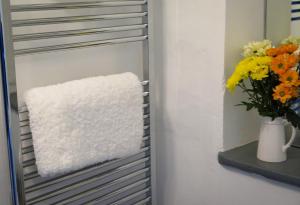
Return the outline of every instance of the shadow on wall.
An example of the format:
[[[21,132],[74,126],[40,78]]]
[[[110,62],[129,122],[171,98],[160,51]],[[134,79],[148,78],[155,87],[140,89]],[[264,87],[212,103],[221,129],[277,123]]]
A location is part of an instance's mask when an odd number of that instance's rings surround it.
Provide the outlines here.
[[[226,15],[226,25],[225,48],[225,68],[224,75],[226,80],[230,76],[241,57],[242,49],[243,46],[250,41],[261,40],[264,38],[264,6],[263,1],[254,1],[250,3],[245,3],[245,1],[231,0],[227,0]],[[232,95],[227,90],[224,97],[223,140],[223,146],[225,150],[242,145],[257,139],[259,128],[259,118],[256,111],[247,112],[244,107],[236,107],[235,105],[239,103],[245,96],[237,89]],[[258,15],[253,15],[252,11],[258,8],[261,8],[257,12]]]

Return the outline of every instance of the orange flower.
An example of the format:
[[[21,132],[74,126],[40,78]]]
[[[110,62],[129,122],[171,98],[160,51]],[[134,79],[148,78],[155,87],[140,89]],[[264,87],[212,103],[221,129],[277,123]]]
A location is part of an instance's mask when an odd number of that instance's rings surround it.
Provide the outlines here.
[[[294,44],[288,44],[281,46],[282,51],[285,51],[283,52],[291,54],[298,49],[298,46]]]
[[[299,73],[296,71],[292,70],[288,70],[288,71],[280,76],[280,80],[281,82],[291,86],[299,86],[300,84],[299,77]]]
[[[299,88],[293,86],[293,87],[290,86],[286,84],[282,83],[280,85],[276,86],[274,90],[273,97],[274,100],[278,100],[282,103],[284,104],[285,103],[289,100],[294,97],[298,97],[298,93],[297,89]]]
[[[298,58],[294,55],[284,54],[280,54],[282,55],[279,55],[274,58],[273,59],[271,63],[271,68],[276,74],[281,75],[288,71],[291,68],[295,66],[298,61]]]
[[[298,57],[294,55],[290,55],[287,57],[288,63],[288,65],[290,68],[295,66],[298,62]]]
[[[284,55],[280,55],[274,58],[273,59],[271,63],[271,68],[276,74],[281,75],[285,73],[290,67],[290,63],[288,63],[288,57],[287,55],[289,54],[282,54]]]
[[[282,54],[291,54],[298,49],[298,46],[294,44],[285,44],[287,45],[283,45],[277,48],[271,48],[266,51],[266,53],[268,56],[275,57]]]
[[[299,96],[299,88],[294,86],[293,88],[292,86],[292,97],[294,98],[298,98]]]
[[[267,56],[273,57],[277,56],[279,52],[277,51],[280,51],[276,48],[271,48],[266,51]]]

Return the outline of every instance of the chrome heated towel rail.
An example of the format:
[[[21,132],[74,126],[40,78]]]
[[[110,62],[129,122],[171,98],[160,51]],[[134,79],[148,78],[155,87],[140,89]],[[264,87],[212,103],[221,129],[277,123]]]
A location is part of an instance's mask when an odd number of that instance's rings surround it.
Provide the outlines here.
[[[153,169],[154,164],[153,111],[152,105],[153,101],[151,80],[153,72],[151,68],[151,23],[149,16],[151,12],[151,2],[143,0],[117,0],[72,2],[58,3],[22,4],[14,5],[8,0],[1,0],[1,65],[3,77],[6,127],[9,150],[13,195],[12,199],[13,204],[23,205],[70,204],[74,205],[97,204],[130,205],[155,204],[153,188],[155,183],[155,177]],[[142,42],[143,48],[143,76],[142,83],[144,90],[144,139],[143,148],[135,155],[94,165],[68,174],[45,178],[40,177],[37,171],[27,108],[18,105],[15,69],[15,59],[19,56],[98,46],[129,43],[132,42]],[[26,33],[15,33],[14,29],[42,26],[80,23],[85,24],[110,21],[110,25],[86,28],[60,29],[53,31],[36,32],[36,29]],[[40,17],[21,19],[13,16],[28,12],[56,12],[65,10],[83,10],[82,15],[52,16],[45,18]],[[105,36],[104,38],[64,43],[58,43],[53,45],[43,44],[43,40],[79,37],[85,37],[85,39],[93,35]],[[39,41],[38,45],[20,48],[15,44],[30,42]],[[107,11],[100,14],[89,14],[88,9],[98,9]],[[138,19],[133,23],[121,23],[128,19]],[[135,12],[128,8],[139,8]],[[119,8],[118,13],[112,10]],[[132,31],[140,33],[132,35]]]

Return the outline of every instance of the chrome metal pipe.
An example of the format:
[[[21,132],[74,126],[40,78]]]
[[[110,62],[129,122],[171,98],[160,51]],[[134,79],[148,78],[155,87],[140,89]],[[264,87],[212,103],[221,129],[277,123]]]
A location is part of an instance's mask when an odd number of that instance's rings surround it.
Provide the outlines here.
[[[11,11],[14,12],[36,11],[52,10],[65,9],[78,9],[87,8],[108,7],[129,6],[134,6],[143,5],[147,3],[147,1],[145,0],[131,0],[119,1],[115,1],[109,0],[111,1],[97,1],[77,2],[56,3],[35,4],[27,4],[15,5],[11,6]]]
[[[146,81],[141,81],[141,83],[144,87],[145,86],[149,84],[149,80],[144,80]]]
[[[28,116],[28,111],[27,106],[23,105],[24,106],[21,106],[18,108],[19,112],[18,110],[19,114],[19,118],[22,118],[21,114],[27,113]],[[148,82],[150,81],[143,81],[140,83],[144,86],[150,83]],[[143,108],[146,108],[150,106],[148,105],[150,104],[146,103],[144,105],[143,103]]]
[[[75,43],[64,44],[58,45],[41,47],[31,48],[27,48],[23,49],[15,50],[15,54],[16,56],[20,55],[33,54],[38,53],[42,53],[60,50],[67,50],[71,49],[80,48],[90,47],[104,45],[111,45],[116,44],[133,42],[146,40],[149,36],[132,36],[134,37],[121,38],[109,39],[105,40],[91,41]]]
[[[74,16],[63,17],[43,18],[28,19],[20,20],[13,20],[12,24],[14,28],[15,27],[21,27],[26,26],[43,25],[54,24],[69,23],[80,22],[93,21],[108,20],[121,19],[136,18],[143,17],[147,16],[147,12],[134,12],[130,13],[112,14],[98,15],[94,15]]]
[[[147,28],[147,24],[138,24],[136,25],[117,26],[111,27],[96,28],[80,29],[73,30],[59,31],[50,32],[34,33],[26,34],[14,35],[13,38],[14,42],[23,41],[39,40],[44,39],[56,38],[67,37],[76,36],[91,35],[101,33],[107,33],[114,32],[127,31],[143,29]]]
[[[104,45],[109,45],[116,44],[133,42],[146,40],[149,36],[131,36],[133,37],[121,38],[109,39],[105,40],[91,41],[75,43],[65,44],[50,46],[31,48],[30,48],[15,50],[15,55],[24,55],[29,54],[42,53],[60,50],[67,50],[71,49],[80,48],[90,47]]]
[[[108,45],[124,43],[130,42],[143,41],[147,39],[149,37],[146,35],[144,36],[137,36],[122,38],[111,39],[103,40],[91,41],[75,43],[57,45],[42,47],[15,50],[15,55],[21,55],[39,53],[49,52],[57,50],[65,50],[79,48],[90,47],[102,45]]]
[[[23,173],[23,168],[21,164],[22,160],[21,146],[21,142],[19,138],[20,134],[19,122],[17,113],[14,108],[18,106],[18,98],[15,94],[17,90],[17,83],[15,65],[15,59],[12,36],[12,22],[10,10],[11,5],[9,0],[0,1],[0,9],[1,33],[0,44],[1,56],[0,61],[1,65],[2,91],[3,114],[2,119],[6,129],[2,131],[3,136],[1,140],[1,144],[7,144],[7,150],[4,146],[0,148],[4,151],[2,155],[3,159],[9,158],[7,160],[9,163],[10,184],[4,186],[10,186],[11,190],[10,195],[6,196],[11,198],[11,204],[26,205],[25,196]],[[9,156],[6,156],[6,151]],[[5,174],[2,176],[6,176]]]

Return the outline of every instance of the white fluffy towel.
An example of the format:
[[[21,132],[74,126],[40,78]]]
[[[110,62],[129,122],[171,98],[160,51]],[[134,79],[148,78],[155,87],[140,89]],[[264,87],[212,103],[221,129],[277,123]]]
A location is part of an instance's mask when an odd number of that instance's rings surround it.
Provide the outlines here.
[[[38,173],[43,177],[70,172],[96,163],[126,156],[136,153],[141,149],[143,130],[143,89],[141,84],[136,75],[129,73],[124,73],[115,75],[95,77],[72,81],[61,84],[30,89],[25,95],[25,101],[29,111],[31,129]]]

